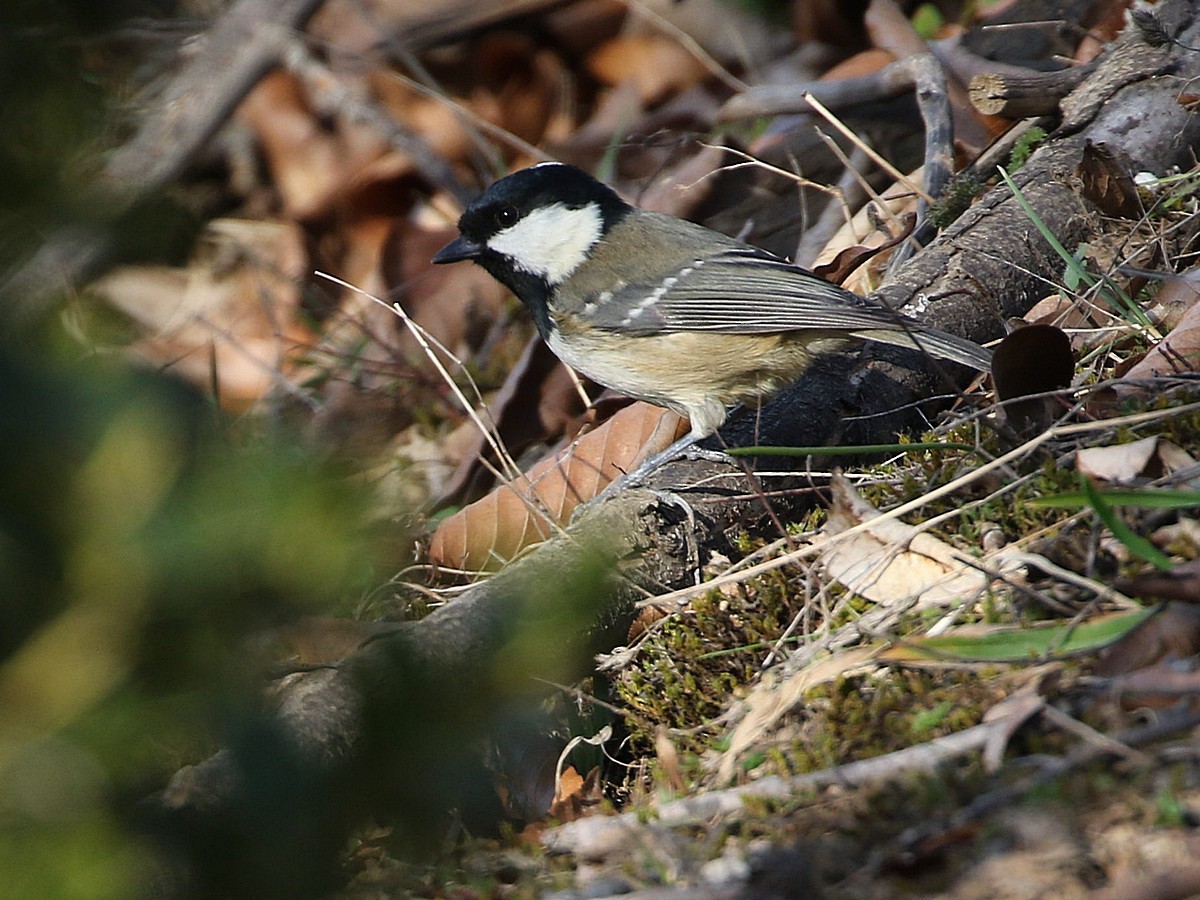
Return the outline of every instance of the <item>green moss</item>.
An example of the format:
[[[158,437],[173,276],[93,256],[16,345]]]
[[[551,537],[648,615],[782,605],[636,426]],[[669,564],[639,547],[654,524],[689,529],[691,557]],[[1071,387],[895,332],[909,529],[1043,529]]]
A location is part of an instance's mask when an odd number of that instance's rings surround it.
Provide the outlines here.
[[[916,740],[926,740],[965,729],[979,723],[986,708],[997,699],[997,690],[990,680],[972,672],[944,670],[889,669],[878,675],[841,678],[835,684],[820,686],[810,693],[798,716],[804,720],[780,773],[814,771],[856,760],[870,758],[909,746]]]
[[[744,586],[739,596],[729,597],[714,591],[696,600],[691,609],[666,621],[649,636],[634,664],[619,675],[614,686],[619,703],[648,722],[676,729],[694,729],[712,720],[728,706],[735,692],[754,681],[767,648],[777,641],[797,611],[803,598],[798,599],[784,569],[766,574]],[[633,723],[630,736],[636,750],[649,752],[655,735]],[[680,739],[681,752],[698,752],[705,749],[705,742],[692,736]]]
[[[1034,151],[1046,138],[1046,132],[1039,127],[1033,126],[1026,131],[1015,144],[1010,154],[1008,170],[1011,175],[1024,166]]]
[[[936,202],[929,207],[929,221],[940,230],[951,224],[968,209],[978,194],[985,186],[984,181],[965,171],[954,174]]]

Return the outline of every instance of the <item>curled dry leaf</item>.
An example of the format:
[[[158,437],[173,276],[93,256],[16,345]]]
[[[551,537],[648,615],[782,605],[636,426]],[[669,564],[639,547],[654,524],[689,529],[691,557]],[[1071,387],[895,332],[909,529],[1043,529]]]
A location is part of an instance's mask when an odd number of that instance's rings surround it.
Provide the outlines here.
[[[1179,326],[1186,315],[1200,300],[1200,268],[1193,268],[1165,281],[1158,293],[1154,305],[1148,313],[1152,319],[1163,330],[1172,330]]]
[[[430,266],[429,261],[437,250],[458,233],[453,228],[432,228],[410,221],[393,220],[382,247],[380,264],[386,295],[389,299],[400,302],[406,313],[432,337],[464,361],[469,360],[502,313],[508,292],[479,266]],[[402,356],[409,356],[419,348],[406,329],[400,328],[399,350]],[[443,357],[444,362],[451,364],[453,360]]]
[[[1170,671],[1168,662],[1192,659],[1200,648],[1200,609],[1193,604],[1200,596],[1196,590],[1195,573],[1189,573],[1192,592],[1191,602],[1171,602],[1159,614],[1149,618],[1102,652],[1093,668],[1094,674],[1115,678],[1115,688],[1133,693],[1167,685],[1161,679]],[[1194,685],[1196,680],[1193,675],[1189,680]],[[1180,577],[1178,587],[1186,580]],[[1177,668],[1174,674],[1182,674]]]
[[[1071,349],[1081,356],[1084,351],[1110,338],[1106,328],[1114,324],[1116,317],[1110,309],[1084,304],[1055,292],[1043,298],[1024,315],[1023,321],[1031,325],[1044,325],[1055,326],[1069,333]]]
[[[1005,402],[1005,414],[1010,424],[1019,431],[1045,429],[1053,420],[1055,408],[1051,399],[1033,396],[1069,387],[1074,376],[1075,364],[1070,340],[1062,330],[1054,325],[1036,324],[1019,328],[1006,336],[993,353],[992,375],[998,397]]]
[[[555,529],[567,521],[576,507],[600,493],[610,483],[653,454],[664,449],[687,431],[687,422],[675,414],[644,403],[636,403],[620,411],[600,427],[577,440],[557,456],[542,461],[526,473],[443,521],[430,539],[429,561],[436,566],[472,570],[493,570],[527,546],[547,538]]]
[[[1183,315],[1174,329],[1125,374],[1128,380],[1141,380],[1164,376],[1192,373],[1200,369],[1200,303],[1195,302],[1200,296],[1197,284],[1200,280],[1192,270],[1187,277],[1172,281],[1169,296],[1177,304],[1191,296],[1191,305]]]
[[[390,72],[374,69],[366,75],[373,94],[396,122],[403,123],[426,140],[429,151],[446,160],[462,160],[467,158],[472,147],[471,136],[461,112],[443,98],[430,96],[421,92]]]
[[[493,424],[498,443],[514,457],[519,457],[535,442],[553,442],[562,436],[579,433],[583,424],[580,415],[583,405],[569,371],[538,336],[526,341],[520,357],[510,370],[502,386],[488,401],[488,416]],[[456,430],[456,436],[447,455],[458,464],[436,502],[437,507],[456,506],[478,499],[494,482],[496,472],[502,471],[502,466],[490,444],[474,422],[466,420]]]
[[[992,376],[998,397],[1004,402],[1003,409],[1006,423],[1018,434],[1023,436],[1045,431],[1060,413],[1061,407],[1055,396],[1037,396],[1070,386],[1074,374],[1075,364],[1070,340],[1062,329],[1048,323],[1022,326],[1006,336],[993,353]]]
[[[834,284],[843,284],[853,272],[880,253],[891,249],[905,240],[913,233],[917,220],[915,214],[909,213],[903,217],[901,231],[877,246],[869,247],[856,246],[843,249],[828,263],[814,267],[813,273]]]
[[[550,818],[563,822],[575,821],[597,808],[603,802],[603,788],[600,778],[600,769],[597,765],[591,769],[585,777],[580,777],[574,767],[568,767],[559,779],[555,789],[555,795],[547,813]]]
[[[915,214],[917,199],[906,185],[893,182],[873,203],[862,206],[835,234],[813,260],[809,268],[834,265],[839,254],[850,247],[859,253],[864,248],[879,247],[893,240],[893,234],[877,226],[879,220],[891,223],[902,222],[909,214]],[[875,274],[870,268],[860,266],[841,285],[865,296],[875,288]],[[908,174],[908,183],[921,184],[923,180],[923,166]]]
[[[1087,141],[1076,171],[1083,185],[1083,196],[1097,207],[1105,215],[1116,218],[1139,219],[1144,213],[1143,205],[1132,177],[1133,165],[1131,160],[1118,149],[1103,142],[1096,143]]]

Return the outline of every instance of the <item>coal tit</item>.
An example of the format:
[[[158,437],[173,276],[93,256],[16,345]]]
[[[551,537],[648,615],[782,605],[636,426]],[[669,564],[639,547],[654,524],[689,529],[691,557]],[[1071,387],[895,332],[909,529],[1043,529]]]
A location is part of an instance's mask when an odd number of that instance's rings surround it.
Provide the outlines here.
[[[433,256],[436,264],[473,260],[511,290],[530,311],[540,334],[558,358],[603,386],[676,412],[690,419],[692,440],[712,435],[725,421],[729,407],[763,398],[797,378],[815,357],[863,339],[922,350],[933,356],[985,371],[990,367],[990,352],[971,342],[927,327],[824,280],[765,251],[683,219],[635,208],[577,167],[544,162],[501,178],[470,204],[457,223],[461,235]]]

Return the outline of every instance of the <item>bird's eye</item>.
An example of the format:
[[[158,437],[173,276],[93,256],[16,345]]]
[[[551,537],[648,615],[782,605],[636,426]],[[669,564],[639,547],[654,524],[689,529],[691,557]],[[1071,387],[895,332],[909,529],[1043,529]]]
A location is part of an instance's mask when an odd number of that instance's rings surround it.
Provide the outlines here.
[[[515,224],[519,220],[520,215],[516,207],[509,205],[498,208],[495,214],[495,219],[498,225],[502,227],[509,227]]]

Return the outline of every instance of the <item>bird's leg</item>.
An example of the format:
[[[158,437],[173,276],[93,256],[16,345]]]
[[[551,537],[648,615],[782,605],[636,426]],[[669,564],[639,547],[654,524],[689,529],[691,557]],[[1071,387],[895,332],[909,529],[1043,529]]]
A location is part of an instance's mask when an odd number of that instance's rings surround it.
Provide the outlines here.
[[[731,457],[723,450],[708,450],[694,446],[702,437],[694,432],[690,432],[663,450],[647,458],[635,468],[609,484],[598,496],[604,498],[611,496],[623,489],[643,483],[648,476],[664,464],[681,458],[706,460],[718,463],[730,463]],[[726,419],[727,421],[745,413],[746,407],[740,403],[730,411]]]
[[[661,466],[677,459],[703,459],[715,462],[727,463],[731,458],[724,451],[703,449],[694,446],[699,438],[694,434],[689,433],[661,451],[652,455],[639,464],[636,468],[614,480],[598,495],[598,499],[609,497],[624,489],[643,484],[648,477]]]
[[[619,489],[643,483],[647,477],[663,465],[678,459],[708,460],[713,462],[726,463],[732,458],[722,450],[710,450],[694,446],[699,439],[695,434],[689,433],[661,451],[650,456],[634,469],[609,485],[607,489],[615,487]]]

